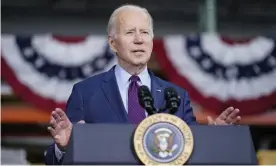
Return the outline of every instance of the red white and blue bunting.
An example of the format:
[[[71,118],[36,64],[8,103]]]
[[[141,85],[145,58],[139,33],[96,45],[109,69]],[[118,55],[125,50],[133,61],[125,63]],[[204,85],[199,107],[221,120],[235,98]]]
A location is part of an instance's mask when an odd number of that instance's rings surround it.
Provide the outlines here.
[[[264,37],[257,37],[242,43],[236,44],[235,42],[227,43],[221,40],[221,36],[213,34],[204,34],[195,36],[184,36],[180,35],[166,36],[161,39],[154,40],[154,52],[162,70],[170,81],[186,89],[189,93],[191,99],[203,107],[213,112],[218,113],[229,106],[234,106],[240,108],[242,115],[261,113],[276,105],[276,54],[275,39]],[[1,60],[2,78],[11,86],[14,93],[23,99],[43,109],[51,111],[54,107],[60,107],[64,108],[66,102],[70,94],[74,83],[109,69],[116,63],[116,57],[109,48],[105,36],[88,36],[84,38],[66,37],[54,37],[48,33],[44,35],[24,36],[2,35],[2,55]]]
[[[82,40],[71,42],[65,39],[64,41],[58,40],[50,35],[26,36],[20,36],[4,35],[2,38],[2,76],[13,89],[14,93],[20,96],[24,99],[43,109],[51,111],[54,107],[60,107],[64,108],[66,102],[71,92],[73,85],[81,80],[107,70],[113,66],[116,62],[116,58],[111,51],[108,46],[106,38],[103,36],[90,36]]]
[[[236,44],[235,42],[230,43],[226,43],[222,41],[220,36],[207,34],[203,34],[199,36],[165,36],[162,41],[156,42],[154,50],[157,56],[157,59],[169,80],[187,89],[192,99],[208,110],[218,113],[231,105],[240,109],[242,115],[249,114],[254,114],[263,112],[271,108],[276,104],[276,53],[275,40],[270,38],[262,37],[258,37],[243,43]]]

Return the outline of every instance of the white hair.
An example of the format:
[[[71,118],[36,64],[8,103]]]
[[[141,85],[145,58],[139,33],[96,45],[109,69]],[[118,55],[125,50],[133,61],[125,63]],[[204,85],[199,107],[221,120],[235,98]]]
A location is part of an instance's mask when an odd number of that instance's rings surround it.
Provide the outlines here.
[[[120,7],[113,11],[113,12],[110,17],[107,28],[107,32],[110,37],[115,38],[116,34],[116,27],[117,15],[120,11],[127,10],[132,10],[144,12],[148,17],[149,19],[150,29],[150,33],[152,37],[154,36],[153,31],[153,21],[151,16],[146,8],[143,8],[139,6],[135,5],[124,5]]]

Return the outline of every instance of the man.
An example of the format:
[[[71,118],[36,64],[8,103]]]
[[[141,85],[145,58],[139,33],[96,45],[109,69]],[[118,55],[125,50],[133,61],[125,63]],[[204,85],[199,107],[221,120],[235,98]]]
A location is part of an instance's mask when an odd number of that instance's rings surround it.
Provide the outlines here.
[[[50,122],[51,126],[48,128],[53,138],[55,143],[48,148],[46,155],[46,164],[61,164],[72,129],[72,124],[77,123],[132,123],[137,124],[143,120],[147,115],[138,103],[137,96],[137,87],[141,85],[145,85],[149,87],[155,102],[155,107],[160,108],[164,103],[164,98],[163,94],[165,88],[170,87],[175,88],[181,99],[181,103],[178,110],[175,115],[181,118],[188,124],[196,124],[196,120],[193,114],[188,94],[185,90],[161,79],[155,76],[148,70],[147,65],[151,55],[153,46],[153,24],[151,16],[146,9],[132,5],[125,5],[115,10],[111,16],[108,25],[108,39],[110,48],[116,53],[119,63],[107,72],[89,78],[74,85],[72,92],[67,103],[66,114],[60,109],[53,110]],[[239,122],[241,118],[236,114],[240,111],[231,107],[223,112],[218,118],[214,120],[210,117],[208,117],[209,124],[235,124]]]

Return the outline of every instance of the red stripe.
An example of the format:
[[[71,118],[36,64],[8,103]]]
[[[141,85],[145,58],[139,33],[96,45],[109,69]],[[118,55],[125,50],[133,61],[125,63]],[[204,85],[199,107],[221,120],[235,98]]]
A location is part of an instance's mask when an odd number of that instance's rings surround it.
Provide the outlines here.
[[[186,89],[188,92],[192,100],[193,100],[205,108],[211,111],[216,114],[218,114],[230,106],[232,106],[241,110],[240,115],[250,115],[262,113],[267,110],[271,108],[272,106],[276,104],[276,92],[272,93],[272,94],[267,96],[263,96],[257,99],[248,100],[240,101],[233,100],[229,100],[225,102],[222,102],[216,98],[212,97],[205,97],[188,81],[185,77],[181,76],[167,57],[165,47],[164,49],[164,44],[162,40],[155,40],[154,42],[154,46],[153,51],[156,55],[156,59],[157,61],[160,65],[162,70],[165,74],[169,81]]]
[[[224,36],[220,36],[220,40],[224,43],[229,45],[242,44],[247,44],[253,40],[255,38],[249,38],[235,39],[228,37]]]
[[[54,35],[52,36],[53,40],[56,40],[60,42],[67,43],[72,43],[72,44],[76,43],[80,43],[85,41],[86,39],[86,37],[76,36],[66,36],[58,35]]]
[[[65,103],[56,103],[54,100],[48,99],[38,95],[26,86],[19,81],[13,71],[5,61],[5,60],[2,55],[1,60],[1,77],[12,87],[14,94],[21,98],[22,100],[32,104],[37,107],[42,109],[48,112],[50,111],[50,112],[56,108],[60,108],[64,110],[65,108]]]

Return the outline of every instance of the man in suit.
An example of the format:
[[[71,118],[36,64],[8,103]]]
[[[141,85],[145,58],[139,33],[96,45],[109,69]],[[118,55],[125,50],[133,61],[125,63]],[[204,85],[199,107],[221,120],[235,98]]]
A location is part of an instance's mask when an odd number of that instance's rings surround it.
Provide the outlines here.
[[[154,99],[155,108],[160,108],[164,103],[164,89],[168,87],[174,87],[182,100],[178,110],[175,115],[182,119],[188,124],[196,124],[196,120],[194,116],[187,91],[173,84],[160,79],[148,70],[147,65],[151,55],[153,46],[153,24],[152,19],[147,10],[138,6],[130,5],[124,5],[115,10],[111,16],[107,27],[109,46],[116,53],[118,60],[118,64],[106,72],[89,78],[74,85],[72,92],[68,100],[65,113],[59,108],[55,109],[52,113],[49,130],[53,138],[55,143],[48,148],[46,155],[46,164],[60,164],[65,151],[71,132],[73,123],[132,123],[137,124],[145,118],[147,114],[138,103],[137,88],[141,85],[146,85],[150,90]],[[241,120],[238,115],[239,110],[229,107],[218,118],[214,120],[208,116],[209,124],[236,124]]]

